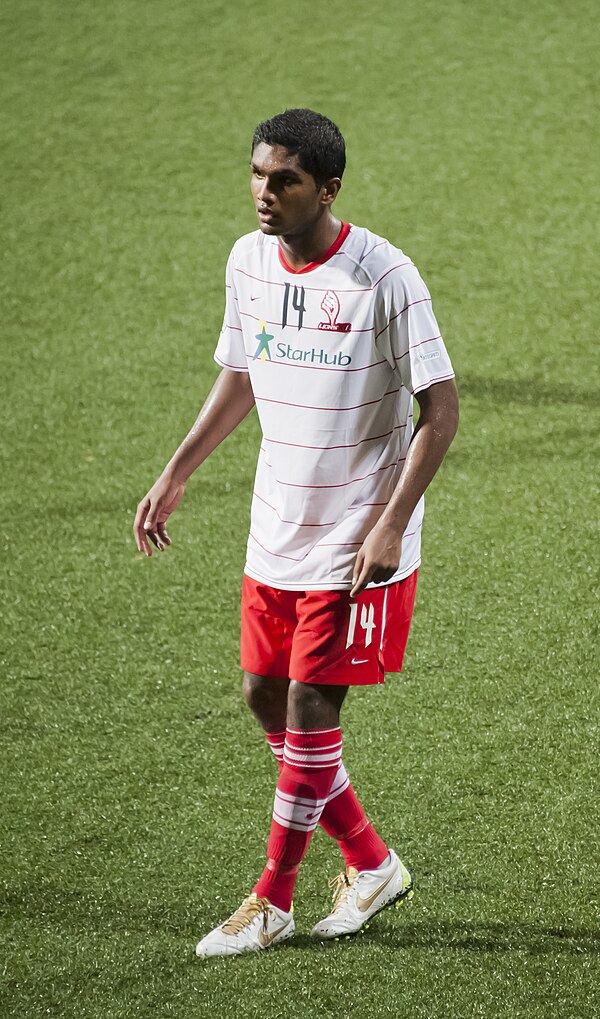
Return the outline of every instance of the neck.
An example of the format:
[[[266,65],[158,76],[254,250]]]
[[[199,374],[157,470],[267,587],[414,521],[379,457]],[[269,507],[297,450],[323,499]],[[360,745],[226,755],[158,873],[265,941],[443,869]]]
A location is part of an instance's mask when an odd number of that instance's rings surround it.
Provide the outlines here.
[[[341,221],[334,217],[331,212],[328,212],[302,233],[279,237],[279,242],[286,260],[293,268],[298,270],[315,261],[328,250],[338,237],[341,227]]]

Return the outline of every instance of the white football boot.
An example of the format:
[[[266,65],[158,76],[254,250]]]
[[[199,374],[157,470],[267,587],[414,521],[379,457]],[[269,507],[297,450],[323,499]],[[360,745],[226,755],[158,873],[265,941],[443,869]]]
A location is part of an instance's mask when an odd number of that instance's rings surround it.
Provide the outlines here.
[[[262,950],[289,938],[293,935],[295,927],[293,910],[286,912],[271,904],[267,899],[258,897],[253,892],[230,917],[226,922],[212,931],[196,945],[196,955],[200,957],[229,956]]]
[[[332,913],[314,926],[311,936],[323,939],[337,939],[348,938],[367,927],[369,919],[389,905],[413,898],[413,889],[411,875],[401,862],[395,852],[390,849],[388,860],[375,870],[359,872],[351,867],[328,883],[333,889],[333,908]]]

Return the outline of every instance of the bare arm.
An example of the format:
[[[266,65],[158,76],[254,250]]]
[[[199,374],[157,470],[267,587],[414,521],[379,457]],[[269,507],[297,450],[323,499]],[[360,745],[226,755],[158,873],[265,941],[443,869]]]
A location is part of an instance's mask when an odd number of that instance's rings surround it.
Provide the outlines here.
[[[354,597],[372,581],[379,583],[390,579],[397,570],[400,559],[403,533],[418,502],[438,470],[458,428],[458,395],[454,380],[434,384],[416,396],[420,409],[420,416],[408,452],[406,461],[398,484],[380,519],[368,535],[357,555],[350,597]]]
[[[254,398],[248,373],[223,369],[212,388],[193,426],[168,463],[159,478],[138,505],[133,530],[138,550],[150,557],[151,547],[148,539],[161,551],[172,542],[166,531],[166,521],[182,499],[187,480],[196,469],[213,451],[243,420],[254,405]]]

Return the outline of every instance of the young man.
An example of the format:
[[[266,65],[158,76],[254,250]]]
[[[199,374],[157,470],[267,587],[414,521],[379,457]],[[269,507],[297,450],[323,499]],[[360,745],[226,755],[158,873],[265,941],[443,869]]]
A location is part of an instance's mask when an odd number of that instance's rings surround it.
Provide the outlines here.
[[[309,110],[289,110],[259,125],[253,137],[251,186],[260,228],[236,242],[228,260],[225,320],[214,358],[223,368],[192,429],[137,509],[134,531],[139,550],[147,554],[171,544],[165,524],[182,497],[186,480],[256,405],[264,435],[257,468],[242,594],[241,662],[246,701],[259,720],[280,767],[265,867],[255,886],[232,916],[198,943],[197,956],[229,955],[266,948],[293,935],[292,895],[298,869],[318,822],[338,842],[347,867],[335,882],[333,912],[313,928],[317,938],[353,935],[380,909],[411,894],[411,874],[369,823],[343,766],[339,712],[349,686],[383,682],[384,670],[400,671],[414,604],[424,492],[442,461],[458,426],[458,403],[452,368],[432,311],[430,295],[411,260],[382,238],[336,219],[332,211],[345,166],[345,142],[334,123]],[[412,423],[413,396],[421,409],[417,426]]]

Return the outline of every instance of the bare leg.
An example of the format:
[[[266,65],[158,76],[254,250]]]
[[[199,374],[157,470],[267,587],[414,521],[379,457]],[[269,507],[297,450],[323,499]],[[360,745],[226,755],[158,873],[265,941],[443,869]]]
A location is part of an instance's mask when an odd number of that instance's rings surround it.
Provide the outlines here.
[[[291,681],[287,678],[266,677],[244,671],[243,686],[243,693],[248,706],[266,732],[280,732],[285,730],[288,724],[298,729],[332,728],[339,725],[339,713],[348,690],[348,686],[310,684]]]
[[[287,724],[292,728],[306,730],[311,730],[321,728],[334,728],[339,726],[339,716],[341,707],[348,690],[348,686],[332,685],[323,685],[303,683],[291,680],[289,684],[287,699]]]
[[[258,720],[265,732],[283,732],[287,726],[287,713],[288,691],[291,681],[287,678],[264,677],[244,671],[243,684],[243,692],[247,704]]]

